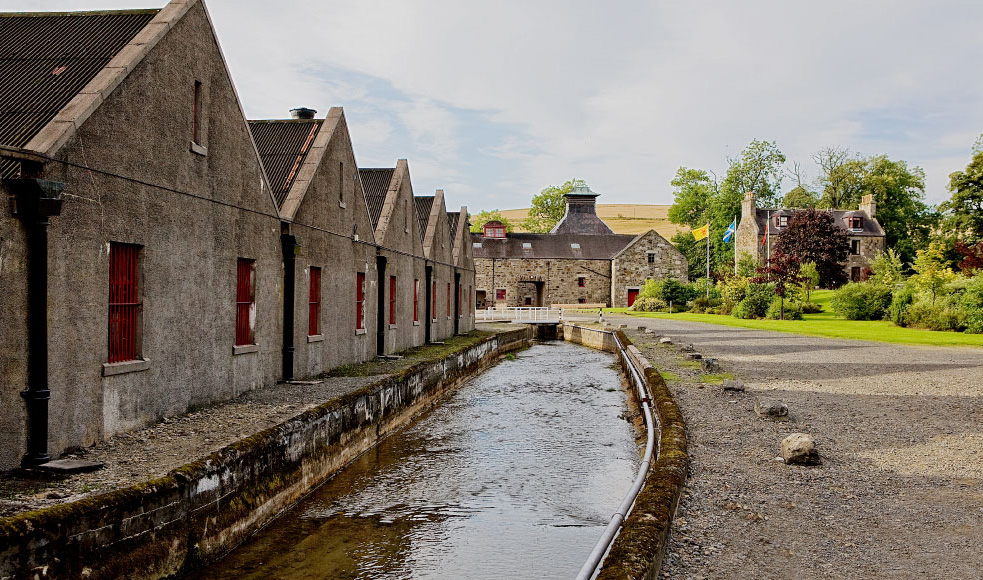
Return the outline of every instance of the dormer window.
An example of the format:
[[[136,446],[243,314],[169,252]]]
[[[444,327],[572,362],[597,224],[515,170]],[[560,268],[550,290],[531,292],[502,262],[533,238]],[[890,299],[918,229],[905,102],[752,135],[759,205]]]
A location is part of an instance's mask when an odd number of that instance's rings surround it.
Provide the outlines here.
[[[777,217],[776,221],[776,225],[779,227],[786,227],[788,224],[788,217],[789,216],[783,215]]]
[[[570,245],[571,249],[579,250],[581,247],[579,243],[571,243]]]
[[[498,221],[489,221],[483,227],[483,233],[485,237],[489,238],[504,239],[506,236],[506,229],[505,225]]]
[[[854,216],[849,218],[848,217],[848,222],[850,229],[857,230],[863,230],[863,218],[858,216]]]
[[[525,249],[531,249],[532,246],[530,242],[523,242],[522,244],[522,248]]]

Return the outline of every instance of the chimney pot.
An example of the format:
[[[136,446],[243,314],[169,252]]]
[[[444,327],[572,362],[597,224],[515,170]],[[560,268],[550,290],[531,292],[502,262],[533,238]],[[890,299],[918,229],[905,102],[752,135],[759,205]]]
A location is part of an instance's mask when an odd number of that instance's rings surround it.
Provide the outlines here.
[[[291,118],[294,119],[314,119],[317,111],[313,109],[311,109],[304,107],[299,107],[290,110]]]

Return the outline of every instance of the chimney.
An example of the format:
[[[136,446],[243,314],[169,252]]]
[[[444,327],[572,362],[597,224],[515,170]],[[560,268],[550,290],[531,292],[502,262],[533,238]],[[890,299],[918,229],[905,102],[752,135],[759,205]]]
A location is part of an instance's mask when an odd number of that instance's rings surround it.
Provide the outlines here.
[[[580,184],[575,186],[571,192],[564,195],[566,205],[565,214],[559,223],[551,230],[550,234],[585,234],[592,235],[613,234],[613,231],[596,215],[596,199],[599,194],[592,192],[586,184]]]
[[[749,191],[745,193],[742,203],[742,221],[746,219],[753,219],[755,215],[756,205],[755,195],[753,191]]]
[[[317,111],[315,110],[304,107],[290,109],[291,119],[314,119]]]
[[[876,203],[874,200],[873,194],[868,194],[863,196],[859,208],[860,210],[866,213],[868,218],[874,219],[876,216]]]

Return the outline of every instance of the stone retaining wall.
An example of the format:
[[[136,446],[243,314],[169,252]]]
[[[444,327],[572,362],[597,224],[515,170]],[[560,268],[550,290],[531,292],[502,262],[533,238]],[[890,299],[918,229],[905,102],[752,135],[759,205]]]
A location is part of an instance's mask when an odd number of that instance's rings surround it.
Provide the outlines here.
[[[652,464],[632,510],[603,562],[597,580],[654,580],[658,577],[667,545],[672,522],[686,479],[689,461],[683,417],[663,378],[621,330],[610,334],[603,331],[565,324],[563,330],[565,340],[617,353],[623,366],[629,363],[620,354],[616,344],[624,346],[627,353],[643,371],[650,394],[657,427],[656,438],[659,451],[658,456]],[[639,407],[636,388],[628,388],[635,407]]]
[[[185,571],[219,558],[258,528],[383,437],[402,426],[457,385],[493,363],[499,355],[529,344],[533,330],[524,325],[515,330],[499,333],[437,360],[423,362],[303,413],[275,427],[242,440],[193,463],[180,467],[163,477],[114,492],[0,520],[0,579],[55,578],[159,578]]]

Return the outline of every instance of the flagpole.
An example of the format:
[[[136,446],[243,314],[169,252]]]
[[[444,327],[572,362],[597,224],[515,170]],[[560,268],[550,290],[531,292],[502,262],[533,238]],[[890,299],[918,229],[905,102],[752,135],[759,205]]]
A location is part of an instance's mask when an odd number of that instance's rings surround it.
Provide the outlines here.
[[[707,224],[707,229],[706,244],[707,248],[706,269],[707,273],[706,278],[707,278],[706,287],[706,296],[709,301],[710,268],[710,240],[709,221]]]
[[[735,223],[735,230],[733,234],[734,246],[734,262],[735,268],[734,273],[736,277],[738,273],[738,254],[736,241],[737,217],[735,214],[734,225]]]

